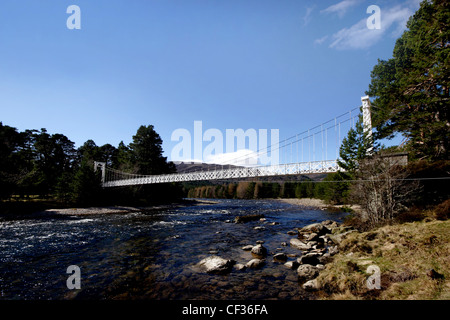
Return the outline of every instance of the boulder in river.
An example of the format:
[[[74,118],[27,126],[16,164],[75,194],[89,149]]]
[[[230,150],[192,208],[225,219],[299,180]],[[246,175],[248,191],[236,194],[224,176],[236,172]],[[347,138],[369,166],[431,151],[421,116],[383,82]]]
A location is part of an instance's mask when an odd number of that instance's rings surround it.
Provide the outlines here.
[[[265,263],[265,259],[251,259],[246,265],[247,268],[256,269],[261,268]]]
[[[298,264],[305,264],[316,265],[321,263],[320,258],[322,255],[322,254],[315,252],[311,252],[313,253],[308,253],[304,255],[303,255],[299,258],[296,260],[300,263]]]
[[[294,270],[298,268],[299,264],[297,261],[289,261],[284,264],[287,268]]]
[[[331,231],[321,223],[314,223],[309,225],[308,225],[299,230],[300,233],[315,233],[319,236],[321,236],[325,234],[331,233]]]
[[[236,264],[234,267],[235,269],[239,271],[247,269],[245,268],[247,267],[243,264]]]
[[[276,261],[284,262],[287,261],[287,257],[288,258],[286,254],[284,253],[278,253],[274,255],[273,258]]]
[[[311,246],[307,244],[296,238],[292,238],[291,240],[290,238],[290,244],[291,246],[300,250],[306,251],[311,249]]]
[[[198,266],[205,270],[208,273],[213,273],[220,274],[230,272],[232,267],[235,263],[235,261],[233,260],[228,260],[214,255],[201,260],[198,264]]]
[[[263,257],[267,255],[267,250],[262,244],[258,244],[252,248],[251,251],[252,254]]]
[[[246,222],[259,220],[265,216],[261,214],[254,214],[252,215],[248,215],[236,216],[234,220],[234,223],[244,223]]]

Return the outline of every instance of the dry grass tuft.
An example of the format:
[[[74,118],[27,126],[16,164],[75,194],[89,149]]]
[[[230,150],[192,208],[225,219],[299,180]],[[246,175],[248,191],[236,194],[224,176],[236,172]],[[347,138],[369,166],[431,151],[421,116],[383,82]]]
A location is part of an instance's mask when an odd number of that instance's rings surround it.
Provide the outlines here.
[[[349,234],[341,243],[339,247],[340,251],[335,257],[333,262],[327,265],[325,270],[320,273],[318,281],[321,286],[321,297],[327,299],[450,299],[450,245],[449,241],[450,227],[450,220],[442,221],[434,220],[408,223],[386,226],[367,232]],[[368,290],[366,280],[371,274],[366,273],[367,267],[372,264],[378,266],[381,271],[381,290]],[[430,274],[436,274],[441,276],[430,276]]]

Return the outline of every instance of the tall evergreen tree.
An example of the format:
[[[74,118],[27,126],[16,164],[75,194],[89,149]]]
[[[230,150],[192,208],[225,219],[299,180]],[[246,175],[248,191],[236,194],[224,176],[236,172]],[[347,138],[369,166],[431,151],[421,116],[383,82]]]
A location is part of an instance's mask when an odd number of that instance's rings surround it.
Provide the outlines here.
[[[133,140],[129,147],[131,154],[131,161],[137,165],[139,174],[144,174],[151,175],[156,174],[171,173],[175,172],[175,167],[172,163],[168,163],[166,157],[163,157],[162,140],[159,135],[154,129],[153,125],[141,126],[137,131],[136,135],[133,136]]]
[[[73,178],[70,184],[71,196],[71,200],[78,205],[92,205],[98,203],[101,197],[100,174],[99,172],[94,172],[92,162],[88,159],[83,159],[79,167],[73,176]]]
[[[34,141],[33,150],[37,172],[36,184],[39,186],[40,194],[50,194],[54,191],[59,179],[64,172],[69,171],[76,156],[76,151],[74,148],[74,143],[65,136],[61,134],[48,134],[46,129],[42,128],[40,132],[35,133],[33,136]]]
[[[22,153],[23,146],[25,142],[25,136],[15,128],[5,125],[0,122],[0,199],[9,197],[17,190],[24,173],[24,159]]]
[[[407,145],[416,158],[437,159],[449,159],[450,125],[449,91],[450,85],[450,33],[449,29],[450,19],[450,2],[446,0],[426,0],[421,3],[419,10],[410,19],[407,24],[407,29],[397,41],[393,53],[393,58],[386,61],[380,59],[371,74],[371,83],[367,94],[376,98],[373,103],[373,122],[377,129],[378,138],[392,137],[397,132],[403,134],[407,140]]]
[[[375,152],[377,147],[374,143],[372,137],[368,135],[368,133],[364,132],[363,121],[361,114],[358,120],[356,123],[355,128],[351,128],[348,133],[346,138],[344,138],[340,147],[339,156],[340,154],[340,159],[338,159],[338,165],[349,175],[353,175],[358,168],[360,161],[368,156],[368,152],[371,148]]]

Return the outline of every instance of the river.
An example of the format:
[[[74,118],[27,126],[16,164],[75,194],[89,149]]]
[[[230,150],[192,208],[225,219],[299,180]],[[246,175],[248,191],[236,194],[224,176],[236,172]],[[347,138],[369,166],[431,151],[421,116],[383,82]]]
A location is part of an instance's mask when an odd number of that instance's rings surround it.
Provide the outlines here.
[[[35,215],[23,217],[0,217],[0,299],[36,300],[87,299],[91,300],[110,299],[266,299],[288,300],[293,299],[314,299],[313,295],[303,290],[297,280],[297,273],[270,258],[272,254],[280,252],[299,255],[299,251],[289,246],[289,230],[328,219],[340,221],[346,213],[340,213],[307,209],[274,200],[215,200],[216,204],[117,214],[89,215]],[[261,239],[268,251],[266,266],[257,270],[249,269],[242,271],[233,270],[225,275],[206,274],[194,266],[205,257],[215,255],[244,264],[253,258],[250,252],[241,249],[244,245],[254,244]],[[65,272],[70,265],[79,266],[81,273],[81,289],[69,290],[65,282],[72,275]],[[236,224],[230,222],[236,215],[263,214],[266,220]],[[281,246],[284,241],[288,246]]]

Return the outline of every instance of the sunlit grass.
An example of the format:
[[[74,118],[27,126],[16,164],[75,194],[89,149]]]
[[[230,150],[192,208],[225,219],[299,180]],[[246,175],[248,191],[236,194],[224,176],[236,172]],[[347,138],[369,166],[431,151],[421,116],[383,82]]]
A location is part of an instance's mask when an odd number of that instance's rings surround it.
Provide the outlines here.
[[[386,226],[367,232],[349,234],[340,245],[340,252],[319,276],[318,280],[322,287],[321,296],[326,299],[359,299],[363,298],[374,299],[450,299],[450,246],[449,242],[450,226],[450,221],[440,221],[434,220],[427,222],[423,221]],[[366,285],[366,280],[369,275],[365,272],[369,264],[377,265],[381,271],[381,290],[369,290]],[[428,274],[431,269],[443,275],[443,279],[433,279]]]

